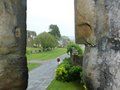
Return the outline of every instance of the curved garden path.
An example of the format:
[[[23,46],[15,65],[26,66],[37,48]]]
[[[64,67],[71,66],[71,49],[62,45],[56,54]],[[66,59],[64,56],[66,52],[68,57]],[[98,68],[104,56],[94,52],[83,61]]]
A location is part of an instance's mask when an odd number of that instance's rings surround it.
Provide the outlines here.
[[[42,61],[38,61],[36,60],[28,62],[29,63],[41,63],[43,64],[39,67],[29,72],[28,87],[28,89],[26,90],[46,90],[46,89],[52,80],[54,79],[55,75],[55,70],[58,64],[56,60],[57,59],[52,59],[54,60]],[[65,57],[70,57],[66,54],[65,54],[61,56],[59,56],[62,61]]]

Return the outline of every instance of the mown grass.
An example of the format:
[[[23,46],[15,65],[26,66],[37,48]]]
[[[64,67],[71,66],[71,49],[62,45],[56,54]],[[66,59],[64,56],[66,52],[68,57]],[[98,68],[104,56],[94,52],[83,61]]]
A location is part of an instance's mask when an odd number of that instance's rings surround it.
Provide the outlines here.
[[[28,53],[27,56],[27,60],[47,60],[52,59],[64,54],[65,52],[66,54],[66,48],[56,48],[51,51],[43,52],[42,52],[31,54],[33,53]],[[27,48],[27,52],[31,50],[34,50],[34,48]],[[38,49],[37,47],[36,49]]]
[[[33,50],[41,50],[38,48],[28,48],[27,46],[26,50],[29,52]]]
[[[46,90],[83,90],[85,89],[81,86],[83,85],[79,85],[81,84],[77,81],[75,82],[64,82],[58,81],[54,79],[51,83],[47,88]]]
[[[28,70],[30,71],[40,66],[42,64],[32,63],[28,63]]]

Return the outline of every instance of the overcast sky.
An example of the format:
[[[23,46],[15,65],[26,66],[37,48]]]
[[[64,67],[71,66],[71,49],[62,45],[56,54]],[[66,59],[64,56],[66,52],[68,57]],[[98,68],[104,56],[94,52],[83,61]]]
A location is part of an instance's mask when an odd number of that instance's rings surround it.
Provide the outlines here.
[[[48,31],[49,26],[50,24],[54,24],[58,25],[59,28],[62,35],[70,36],[74,36],[74,0],[27,0],[27,30],[37,31],[35,32],[38,34],[42,32],[47,31]]]

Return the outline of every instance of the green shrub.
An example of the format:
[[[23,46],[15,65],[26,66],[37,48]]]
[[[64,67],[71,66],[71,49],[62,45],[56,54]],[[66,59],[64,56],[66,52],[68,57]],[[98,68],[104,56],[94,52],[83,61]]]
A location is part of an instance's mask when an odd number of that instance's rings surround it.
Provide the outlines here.
[[[56,80],[63,81],[68,81],[66,82],[73,81],[79,79],[80,79],[80,72],[82,72],[82,68],[79,66],[73,66],[71,62],[70,58],[65,58],[61,64],[60,64],[56,70]]]
[[[70,77],[71,75],[71,80],[75,80],[80,79],[80,75],[82,71],[82,68],[79,66],[72,66],[69,71]]]
[[[61,64],[59,65],[62,66],[67,70],[69,70],[72,66],[72,64],[70,58],[65,58]]]
[[[69,69],[71,68],[72,64],[70,63],[70,59],[66,58],[65,58],[61,64],[60,64],[56,70],[56,79],[60,81],[68,81],[69,77]]]
[[[67,81],[68,75],[68,71],[62,66],[58,68],[57,67],[56,74],[56,79],[60,81]]]
[[[67,53],[69,54],[70,52],[70,56],[71,58],[73,54],[77,54],[78,56],[82,56],[83,55],[83,51],[81,47],[77,44],[73,42],[70,42],[67,47]]]

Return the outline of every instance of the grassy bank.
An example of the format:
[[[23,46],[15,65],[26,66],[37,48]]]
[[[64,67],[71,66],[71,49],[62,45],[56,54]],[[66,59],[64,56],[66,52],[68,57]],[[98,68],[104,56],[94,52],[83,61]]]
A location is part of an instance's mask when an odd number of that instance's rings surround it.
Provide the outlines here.
[[[53,80],[46,90],[84,90],[82,86],[81,86],[79,82],[62,82],[55,80]]]
[[[66,48],[56,48],[51,51],[44,52],[34,53],[28,53],[27,56],[27,60],[47,60],[55,58],[65,53],[66,53]],[[34,48],[29,48],[27,48],[27,52],[31,51],[29,50],[34,50]],[[35,49],[39,49],[37,48],[35,48]]]
[[[30,71],[40,66],[40,64],[32,63],[28,63],[28,67],[29,71]]]

